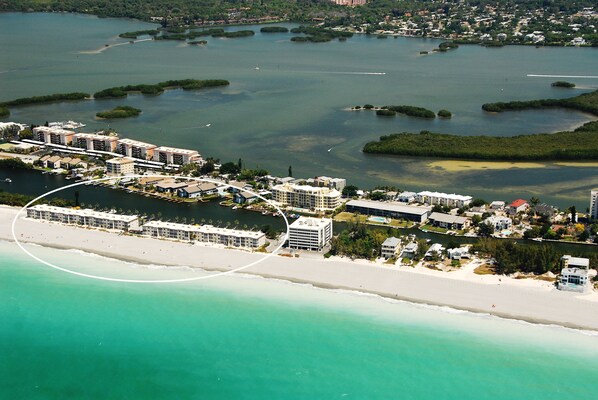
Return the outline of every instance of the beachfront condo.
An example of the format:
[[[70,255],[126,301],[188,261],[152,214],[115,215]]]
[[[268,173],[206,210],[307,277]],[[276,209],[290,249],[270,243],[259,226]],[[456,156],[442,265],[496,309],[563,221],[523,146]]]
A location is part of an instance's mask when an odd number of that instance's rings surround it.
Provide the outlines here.
[[[291,224],[289,228],[289,248],[313,251],[321,251],[330,241],[332,237],[333,227],[332,219],[321,218],[305,217],[302,216]]]
[[[39,204],[27,208],[27,217],[29,218],[74,225],[123,231],[135,230],[139,230],[139,217],[136,215],[125,215],[105,212],[101,212],[89,209],[81,209],[51,206],[44,204]]]
[[[341,205],[341,192],[337,190],[326,187],[316,187],[305,185],[298,185],[290,183],[272,186],[272,195],[274,201],[281,205],[304,209],[319,211],[330,211],[335,209]]]

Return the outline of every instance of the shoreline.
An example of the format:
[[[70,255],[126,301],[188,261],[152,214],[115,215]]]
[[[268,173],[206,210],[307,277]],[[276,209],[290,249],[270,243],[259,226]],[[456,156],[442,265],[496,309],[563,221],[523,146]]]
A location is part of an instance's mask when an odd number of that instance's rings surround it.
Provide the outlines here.
[[[353,261],[335,258],[327,260],[312,254],[301,254],[301,257],[283,257],[276,255],[239,273],[301,284],[307,284],[321,289],[340,290],[379,296],[383,298],[439,307],[447,307],[479,314],[489,314],[500,318],[520,320],[535,324],[556,325],[568,328],[598,332],[598,298],[595,293],[581,295],[576,293],[558,291],[547,282],[515,279],[501,276],[482,276],[468,277],[466,273],[429,271],[384,266],[365,261]],[[140,237],[123,235],[25,219],[20,219],[14,230],[23,237],[20,241],[63,250],[75,249],[108,258],[143,265],[156,265],[168,267],[188,267],[196,271],[220,272],[232,269],[236,263],[247,263],[263,257],[263,253],[258,253]],[[0,206],[0,238],[14,244],[10,227],[19,208]],[[129,255],[134,248],[135,255]]]

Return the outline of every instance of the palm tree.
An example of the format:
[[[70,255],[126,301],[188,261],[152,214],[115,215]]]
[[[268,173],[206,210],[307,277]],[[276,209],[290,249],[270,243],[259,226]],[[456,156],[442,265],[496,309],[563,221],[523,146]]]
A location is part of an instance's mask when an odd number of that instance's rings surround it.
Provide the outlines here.
[[[200,224],[205,224],[206,221],[205,218],[201,218],[200,222],[202,223]]]
[[[216,221],[218,226],[220,226],[222,224],[222,220],[218,220]]]

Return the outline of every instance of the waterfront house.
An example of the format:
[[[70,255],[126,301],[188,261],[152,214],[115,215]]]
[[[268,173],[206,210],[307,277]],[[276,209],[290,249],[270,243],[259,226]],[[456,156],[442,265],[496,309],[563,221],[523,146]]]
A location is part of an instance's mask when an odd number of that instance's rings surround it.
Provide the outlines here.
[[[490,203],[490,210],[495,211],[503,210],[505,207],[505,202],[503,201],[494,201]]]
[[[406,245],[402,250],[400,254],[401,259],[402,258],[406,258],[413,259],[417,253],[418,249],[418,244],[415,242],[411,242]]]
[[[431,207],[425,206],[417,206],[407,205],[403,203],[395,202],[383,202],[368,200],[351,200],[346,205],[346,210],[347,212],[378,216],[399,219],[404,219],[421,223],[426,221],[431,210]]]
[[[154,185],[156,190],[157,191],[161,193],[175,193],[180,189],[184,188],[188,186],[188,182],[178,182],[170,180],[164,180]]]
[[[525,212],[529,207],[529,205],[526,200],[520,199],[518,199],[514,201],[508,206],[507,211],[510,215],[514,215],[519,213],[521,212]]]
[[[589,259],[583,258],[573,257],[569,255],[564,255],[561,259],[561,263],[562,269],[560,278],[558,282],[558,289],[566,291],[571,291],[584,293],[589,291],[591,289],[589,277]]]
[[[429,248],[425,254],[424,257],[425,260],[431,260],[435,258],[442,259],[444,258],[443,253],[445,249],[442,245],[438,243],[433,243]]]
[[[235,193],[233,197],[233,201],[238,204],[251,204],[259,201],[260,199],[257,195],[251,192],[243,191],[241,192]]]
[[[389,259],[397,256],[400,251],[400,247],[401,241],[399,238],[393,237],[389,237],[382,243],[381,248],[381,256],[386,259]]]
[[[455,248],[447,249],[446,251],[449,259],[454,260],[469,259],[470,257],[469,248],[467,247],[459,247]]]
[[[187,198],[199,198],[216,194],[218,193],[218,185],[210,182],[200,182],[199,184],[194,184],[179,188],[176,190],[177,196]]]
[[[493,227],[496,232],[504,230],[509,229],[512,227],[512,221],[510,218],[501,216],[490,216],[483,221],[483,223],[487,224]]]
[[[447,214],[443,213],[433,212],[429,217],[429,222],[431,225],[447,229],[456,230],[462,230],[468,228],[470,225],[470,219],[464,217]]]

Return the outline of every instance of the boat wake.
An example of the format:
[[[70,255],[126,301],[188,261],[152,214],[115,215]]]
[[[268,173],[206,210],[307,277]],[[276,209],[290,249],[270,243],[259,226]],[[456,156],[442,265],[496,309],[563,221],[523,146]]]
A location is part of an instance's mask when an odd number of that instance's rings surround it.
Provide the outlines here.
[[[593,76],[573,75],[552,75],[532,74],[528,74],[525,76],[530,77],[537,77],[558,78],[571,78],[590,79],[598,79],[598,76]]]

